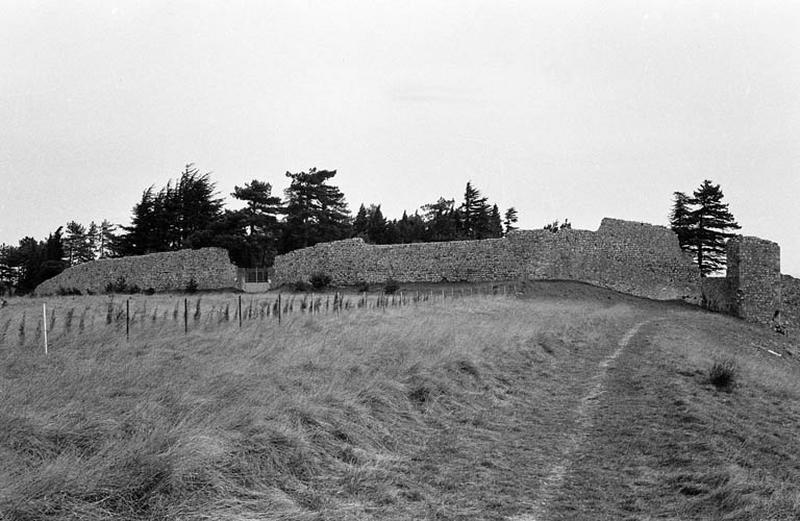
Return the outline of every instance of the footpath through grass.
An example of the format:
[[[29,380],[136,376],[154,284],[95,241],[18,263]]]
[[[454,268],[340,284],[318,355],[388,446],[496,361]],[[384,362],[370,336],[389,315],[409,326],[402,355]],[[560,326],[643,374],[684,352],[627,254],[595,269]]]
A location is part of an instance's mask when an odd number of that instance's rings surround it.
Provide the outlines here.
[[[279,326],[273,321],[248,321],[242,329],[211,324],[184,334],[168,319],[126,341],[100,317],[94,330],[87,318],[81,336],[61,335],[49,355],[11,334],[0,349],[0,520],[66,519],[332,519],[528,519],[539,503],[542,490],[557,463],[566,461],[562,483],[550,493],[543,519],[796,519],[798,487],[798,370],[788,353],[795,348],[741,322],[679,306],[650,302],[576,284],[530,286],[528,297],[480,297],[398,308],[356,310],[338,315],[291,315]],[[712,363],[726,355],[735,358],[738,370],[734,386],[724,392],[705,382]],[[599,365],[612,354],[627,331],[648,320],[604,375],[604,390],[587,410],[585,398],[596,386]],[[0,323],[18,324],[18,314],[29,312],[19,300],[0,312]],[[758,348],[766,347],[786,355],[781,359]],[[568,439],[582,440],[566,454]]]
[[[594,425],[585,434],[585,442],[574,456],[558,497],[549,505],[547,520],[643,519],[696,520],[800,520],[800,439],[796,436],[800,425],[800,373],[795,355],[797,347],[774,333],[728,317],[703,312],[674,310],[642,328],[609,371],[605,392],[597,400]],[[714,366],[731,369],[729,382],[722,383],[712,378]]]

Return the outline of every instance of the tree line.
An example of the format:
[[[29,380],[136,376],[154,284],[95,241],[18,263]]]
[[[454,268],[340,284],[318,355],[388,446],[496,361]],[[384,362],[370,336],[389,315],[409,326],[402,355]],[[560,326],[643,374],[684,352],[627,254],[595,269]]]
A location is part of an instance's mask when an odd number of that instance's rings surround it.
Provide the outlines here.
[[[16,246],[0,244],[0,289],[15,288],[18,293],[29,292],[42,282],[70,266],[97,259],[212,246],[225,248],[236,266],[251,268],[271,267],[276,255],[324,242],[357,237],[374,244],[390,244],[500,238],[516,228],[519,213],[513,206],[502,212],[468,180],[461,200],[441,197],[411,213],[404,211],[400,219],[386,219],[379,204],[361,205],[353,218],[342,190],[332,183],[337,171],[311,168],[308,172],[286,173],[289,183],[282,197],[274,195],[272,183],[255,179],[234,188],[231,196],[245,205],[238,210],[226,208],[209,173],[202,173],[192,164],[188,164],[178,177],[159,189],[147,187],[133,208],[130,224],[119,226],[105,220],[85,226],[74,221],[56,229],[44,241],[25,236]],[[729,210],[719,186],[706,179],[691,195],[675,191],[669,222],[683,249],[691,253],[703,277],[715,273],[725,267],[725,243],[739,227]],[[571,222],[550,222],[543,228],[555,233],[571,227]]]
[[[369,243],[380,244],[462,240],[501,237],[517,227],[518,211],[512,206],[503,212],[468,181],[461,201],[441,197],[410,214],[406,210],[400,219],[386,219],[379,204],[360,205],[354,218],[342,191],[332,182],[337,171],[312,168],[308,172],[286,173],[289,183],[282,197],[274,195],[272,183],[256,179],[234,188],[231,196],[245,205],[239,209],[226,208],[209,173],[202,173],[192,164],[188,164],[178,177],[160,188],[149,186],[134,205],[129,225],[113,225],[107,220],[85,226],[72,220],[41,242],[26,236],[16,246],[0,245],[0,284],[24,293],[70,266],[97,259],[212,246],[226,248],[237,267],[271,267],[276,255],[323,242],[359,237]]]

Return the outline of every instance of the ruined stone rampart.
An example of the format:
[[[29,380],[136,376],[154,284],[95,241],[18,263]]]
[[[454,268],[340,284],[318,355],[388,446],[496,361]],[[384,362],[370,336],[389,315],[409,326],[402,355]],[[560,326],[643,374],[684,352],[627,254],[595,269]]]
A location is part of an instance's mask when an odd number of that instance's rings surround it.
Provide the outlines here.
[[[702,307],[712,311],[728,314],[735,314],[735,309],[733,305],[732,293],[730,283],[727,277],[707,277],[702,280]]]
[[[659,299],[677,299],[700,300],[699,272],[679,247],[676,235],[665,227],[605,218],[597,231],[563,229],[555,233],[545,230],[514,231],[502,239],[395,245],[367,245],[360,238],[321,244],[276,257],[273,283],[278,285],[309,279],[312,274],[319,272],[329,275],[335,285],[350,285],[362,282],[382,283],[391,278],[400,282],[491,281],[523,278],[578,280],[636,295]]]
[[[782,314],[781,320],[788,332],[794,336],[800,338],[800,279],[787,275],[781,275],[781,284]]]
[[[780,247],[777,243],[754,237],[737,237],[729,240],[727,247],[727,275],[732,292],[734,314],[749,321],[768,323],[776,319],[781,307]]]
[[[710,310],[724,312],[751,321],[773,326],[780,319],[779,312],[782,308],[780,262],[780,250],[779,245],[771,241],[749,236],[739,236],[730,239],[727,245],[726,276],[705,278],[702,283],[703,305]]]
[[[185,289],[191,280],[195,281],[199,290],[235,288],[237,279],[237,269],[230,261],[227,251],[220,248],[205,248],[194,250],[184,250],[118,258],[105,259],[79,264],[40,284],[34,292],[38,295],[57,294],[61,288],[68,290],[76,289],[82,292],[102,293],[109,283],[116,283],[121,277],[128,286],[136,286],[142,290],[169,291]]]

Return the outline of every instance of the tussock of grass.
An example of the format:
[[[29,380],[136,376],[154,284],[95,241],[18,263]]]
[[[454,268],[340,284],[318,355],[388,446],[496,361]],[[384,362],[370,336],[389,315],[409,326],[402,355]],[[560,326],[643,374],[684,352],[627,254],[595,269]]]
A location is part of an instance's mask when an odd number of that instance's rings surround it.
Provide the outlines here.
[[[737,369],[737,364],[735,360],[730,358],[722,359],[714,362],[709,371],[708,377],[708,381],[719,390],[730,391],[735,384]]]

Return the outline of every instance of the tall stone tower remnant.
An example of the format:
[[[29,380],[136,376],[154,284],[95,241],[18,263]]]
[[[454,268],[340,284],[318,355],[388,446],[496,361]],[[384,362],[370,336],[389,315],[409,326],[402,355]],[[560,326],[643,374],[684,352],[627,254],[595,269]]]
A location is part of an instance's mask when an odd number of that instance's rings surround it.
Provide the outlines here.
[[[727,279],[731,292],[731,310],[733,314],[746,320],[766,324],[771,324],[780,320],[780,311],[782,306],[781,295],[780,249],[777,243],[751,236],[740,236],[729,239],[727,247]]]

